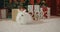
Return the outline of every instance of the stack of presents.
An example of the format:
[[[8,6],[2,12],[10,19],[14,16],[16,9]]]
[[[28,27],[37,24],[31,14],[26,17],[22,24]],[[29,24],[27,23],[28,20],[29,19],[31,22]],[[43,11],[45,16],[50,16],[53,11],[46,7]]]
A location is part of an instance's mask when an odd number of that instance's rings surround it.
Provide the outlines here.
[[[46,0],[36,0],[36,4],[34,4],[30,3],[33,5],[28,5],[28,13],[32,15],[30,16],[32,16],[34,20],[42,19],[46,19],[50,18],[50,6],[49,8],[46,4]],[[34,1],[33,0],[33,2],[34,2]]]
[[[51,18],[50,17],[50,9],[51,8],[47,7],[42,6],[44,7],[40,7],[40,5],[28,5],[28,9],[27,9],[29,14],[31,15],[34,20],[45,19]],[[18,9],[12,9],[12,20],[15,21],[16,20],[16,16],[18,12]]]
[[[28,12],[32,17],[34,20],[38,20],[38,19],[47,19],[50,18],[50,8],[45,6],[36,5],[36,4],[34,4],[34,0],[30,0],[30,4],[26,6],[28,6]],[[0,18],[6,18],[6,9],[1,9],[1,11],[0,11]],[[12,19],[15,19],[16,18],[16,15],[18,12],[17,11],[18,9],[12,9]],[[41,1],[42,4],[45,4],[45,1],[43,0]],[[41,2],[37,0],[37,2],[39,4]],[[22,2],[25,2],[21,0]],[[31,5],[30,5],[31,4]]]
[[[50,8],[48,7],[43,7],[45,6],[40,7],[40,5],[28,5],[28,13],[32,15],[30,16],[32,16],[34,20],[42,19],[46,19],[50,18]]]

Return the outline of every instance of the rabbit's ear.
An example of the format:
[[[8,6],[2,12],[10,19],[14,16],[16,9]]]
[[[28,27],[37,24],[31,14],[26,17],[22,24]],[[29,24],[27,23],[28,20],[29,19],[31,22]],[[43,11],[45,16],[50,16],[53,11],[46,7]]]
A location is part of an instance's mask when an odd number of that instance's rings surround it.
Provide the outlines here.
[[[25,10],[22,12],[26,12],[26,8]]]

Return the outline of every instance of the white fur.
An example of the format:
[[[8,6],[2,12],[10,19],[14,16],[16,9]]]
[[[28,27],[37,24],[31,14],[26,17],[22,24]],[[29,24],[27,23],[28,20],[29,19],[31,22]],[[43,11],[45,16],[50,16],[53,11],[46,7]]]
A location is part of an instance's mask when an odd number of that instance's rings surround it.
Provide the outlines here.
[[[32,23],[32,21],[33,21],[31,16],[29,15],[31,14],[26,13],[28,12],[24,12],[27,10],[23,11],[23,12],[18,10],[18,15],[17,13],[16,19],[17,23],[23,24]]]

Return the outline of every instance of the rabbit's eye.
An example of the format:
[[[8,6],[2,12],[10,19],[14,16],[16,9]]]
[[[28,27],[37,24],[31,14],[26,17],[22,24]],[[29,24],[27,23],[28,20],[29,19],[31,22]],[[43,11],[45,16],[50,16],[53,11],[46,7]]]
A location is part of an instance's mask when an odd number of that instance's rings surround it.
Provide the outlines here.
[[[23,16],[22,14],[21,16]]]

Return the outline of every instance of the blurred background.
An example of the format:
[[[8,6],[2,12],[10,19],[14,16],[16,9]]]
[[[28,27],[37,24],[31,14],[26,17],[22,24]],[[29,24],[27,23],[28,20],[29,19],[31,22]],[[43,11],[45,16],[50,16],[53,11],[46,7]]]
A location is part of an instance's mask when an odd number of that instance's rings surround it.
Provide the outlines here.
[[[56,16],[60,16],[60,3],[59,5],[60,1],[60,0],[0,0],[0,19],[2,17],[1,14],[2,13],[1,10],[5,9],[6,11],[6,17],[8,18],[12,18],[12,9],[18,9],[18,6],[22,5],[23,6],[27,8],[25,9],[29,9],[26,7],[29,5],[40,5],[41,6],[43,4],[42,1],[45,1],[45,5],[51,8],[51,15]]]

